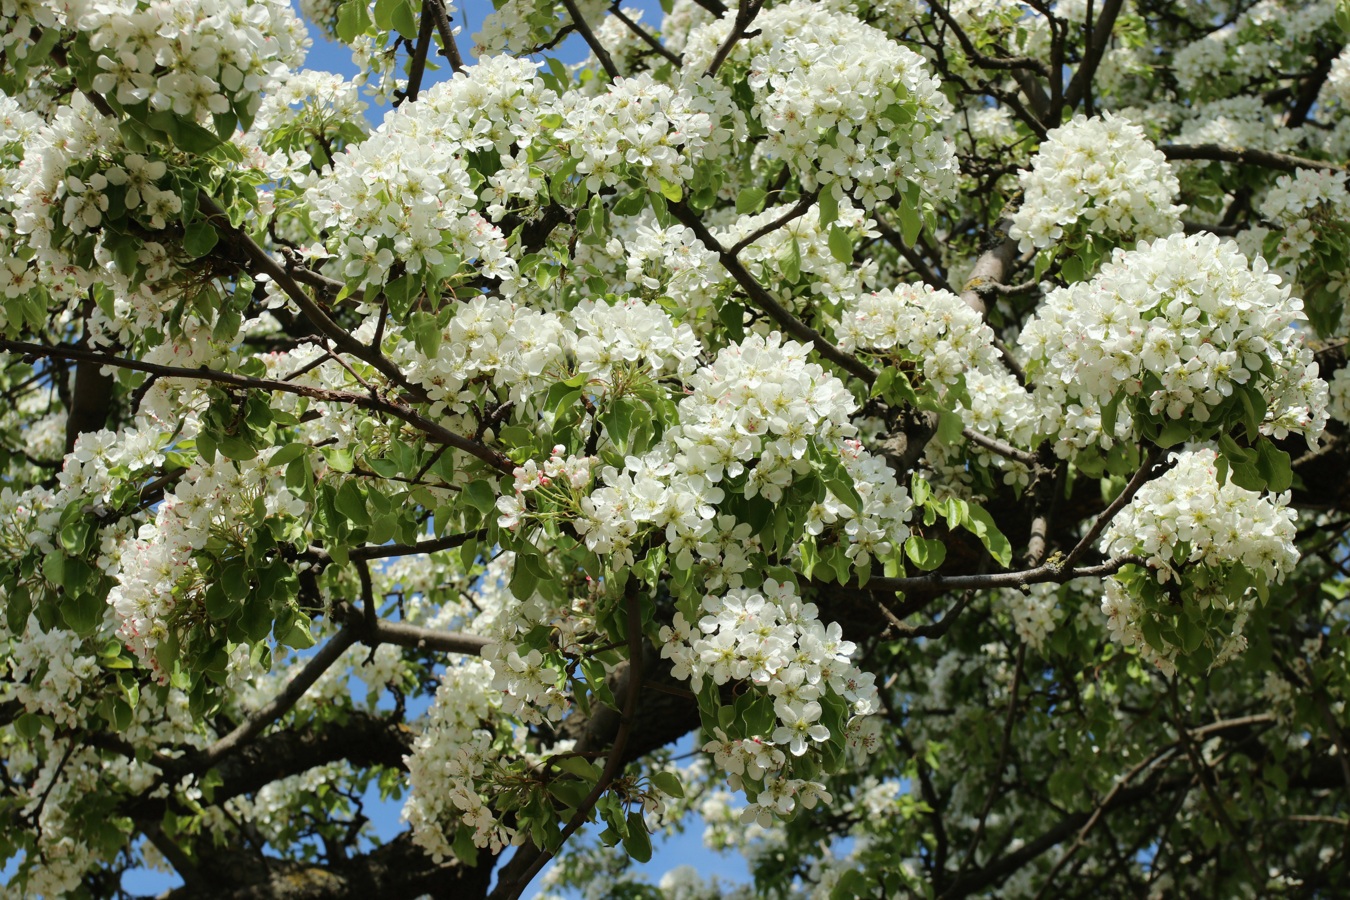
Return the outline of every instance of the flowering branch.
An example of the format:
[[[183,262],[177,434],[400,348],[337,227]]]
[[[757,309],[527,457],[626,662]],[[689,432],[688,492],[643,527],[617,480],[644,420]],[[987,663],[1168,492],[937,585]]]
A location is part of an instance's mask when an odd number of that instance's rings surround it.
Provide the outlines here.
[[[1081,577],[1102,577],[1113,574],[1127,565],[1148,565],[1144,558],[1132,555],[1119,557],[1097,565],[1070,569],[1057,562],[1045,564],[1021,571],[972,575],[931,575],[903,577],[875,577],[862,584],[854,584],[849,587],[861,590],[914,593],[938,593],[954,590],[980,590],[998,588],[1019,588],[1041,583],[1063,583]]]
[[[411,425],[436,441],[470,454],[508,475],[515,469],[514,464],[502,454],[480,443],[459,435],[404,406],[373,396],[267,379],[248,377],[205,367],[193,368],[176,367],[113,356],[73,346],[52,346],[0,339],[0,351],[50,358],[92,362],[102,365],[150,373],[161,377],[208,381],[238,388],[289,393],[325,402],[342,403],[389,414]]]
[[[692,230],[704,246],[718,255],[722,265],[733,277],[756,305],[792,336],[812,345],[819,354],[869,385],[876,379],[876,373],[861,360],[840,350],[822,335],[800,320],[775,300],[750,272],[744,267],[733,253],[725,248],[711,233],[699,216],[682,203],[672,203],[669,208],[674,216],[683,224]]]

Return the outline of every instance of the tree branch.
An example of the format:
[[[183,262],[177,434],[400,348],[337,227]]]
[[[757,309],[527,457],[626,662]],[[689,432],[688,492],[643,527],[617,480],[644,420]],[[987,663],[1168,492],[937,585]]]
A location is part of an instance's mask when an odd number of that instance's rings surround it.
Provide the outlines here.
[[[621,77],[621,73],[617,69],[607,50],[599,40],[582,15],[574,0],[563,0],[563,3],[576,27],[606,73],[612,81]]]
[[[724,268],[729,272],[755,304],[789,334],[805,343],[811,343],[819,355],[870,385],[877,375],[861,360],[840,350],[822,335],[800,320],[775,300],[748,270],[710,232],[699,216],[682,203],[672,203],[669,208],[676,219],[691,229],[707,249],[717,254]]]
[[[1084,57],[1077,70],[1071,79],[1064,96],[1064,103],[1071,111],[1081,100],[1090,99],[1091,84],[1099,64],[1109,43],[1116,20],[1123,6],[1123,0],[1105,0],[1103,7],[1091,32]]]
[[[483,444],[461,436],[401,405],[369,395],[314,387],[282,381],[249,377],[202,367],[193,369],[158,364],[112,356],[73,346],[51,346],[0,339],[0,351],[50,358],[95,362],[100,365],[145,372],[163,377],[206,381],[228,385],[236,388],[289,393],[325,402],[349,404],[365,409],[386,413],[407,423],[438,442],[470,454],[504,473],[511,473],[516,467],[507,457]]]
[[[1159,449],[1155,449],[1121,492],[1096,519],[1088,531],[1065,557],[1060,564],[1063,568],[1068,568],[1075,564],[1091,546],[1114,517],[1134,496],[1141,487],[1154,475],[1154,471],[1164,452]],[[1171,468],[1169,463],[1164,469]]]
[[[394,102],[396,108],[405,101],[416,102],[425,69],[427,57],[432,39],[434,24],[429,7],[438,0],[423,0],[422,9],[416,43],[410,60],[407,89]]]
[[[626,625],[629,656],[628,686],[621,718],[612,748],[596,785],[578,807],[575,813],[559,836],[558,845],[562,846],[582,826],[601,797],[617,777],[625,764],[624,752],[636,717],[642,681],[642,647],[641,614],[636,577],[631,574],[625,593],[627,620]],[[519,851],[522,871],[508,878],[508,872],[503,870],[497,887],[489,900],[517,900],[531,881],[554,854],[550,851],[528,845]]]
[[[739,0],[732,26],[726,38],[719,47],[704,74],[708,77],[715,77],[736,44],[747,35],[747,30],[762,8],[764,0]]]
[[[319,649],[274,698],[228,734],[220,738],[205,751],[200,758],[205,767],[210,767],[261,732],[269,725],[289,711],[318,679],[356,640],[355,631],[345,627]]]
[[[1169,144],[1158,147],[1166,159],[1172,161],[1195,160],[1225,162],[1263,167],[1288,172],[1294,172],[1300,169],[1311,169],[1341,171],[1343,167],[1331,162],[1315,160],[1286,154],[1248,148],[1229,148],[1214,144],[1183,145],[1179,144]]]

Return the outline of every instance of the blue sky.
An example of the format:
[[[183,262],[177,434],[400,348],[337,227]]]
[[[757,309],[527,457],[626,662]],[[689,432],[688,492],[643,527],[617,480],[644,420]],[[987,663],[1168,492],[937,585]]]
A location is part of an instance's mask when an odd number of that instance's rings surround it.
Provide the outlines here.
[[[687,822],[687,831],[656,842],[653,860],[637,868],[655,883],[665,871],[683,864],[692,864],[706,877],[715,875],[732,881],[748,880],[748,870],[743,858],[706,851],[701,842],[702,826],[697,822]],[[349,76],[356,74],[347,47],[324,40],[317,30],[313,30],[314,43],[307,60],[306,67],[336,72]],[[452,12],[454,24],[462,26],[458,44],[467,62],[472,62],[472,34],[478,31],[484,18],[493,9],[489,0],[471,0],[456,5]],[[373,787],[363,799],[365,812],[370,818],[375,833],[383,838],[393,837],[404,829],[399,819],[400,801],[381,801]],[[129,873],[124,879],[124,888],[132,893],[154,895],[181,884],[181,879],[160,873],[140,871]],[[558,48],[556,55],[563,62],[576,63],[588,54],[579,37],[573,36]],[[642,9],[644,22],[653,27],[661,21],[660,0],[635,0],[624,7]],[[425,84],[448,78],[450,73],[447,67],[435,72],[428,71]],[[687,736],[676,749],[682,754],[692,750],[693,739]],[[378,122],[383,118],[385,109],[371,109],[371,121]],[[539,891],[533,888],[526,897],[538,896]],[[355,691],[361,691],[361,684],[353,679]]]

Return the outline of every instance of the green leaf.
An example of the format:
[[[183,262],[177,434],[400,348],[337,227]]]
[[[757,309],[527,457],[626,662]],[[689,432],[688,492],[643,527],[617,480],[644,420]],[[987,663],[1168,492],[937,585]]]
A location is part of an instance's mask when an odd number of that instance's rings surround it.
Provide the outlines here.
[[[336,28],[337,35],[342,42],[350,44],[369,27],[370,23],[366,0],[347,0],[339,9]]]
[[[364,494],[354,479],[348,479],[343,482],[336,493],[334,500],[335,509],[357,526],[369,526],[371,522]]]
[[[923,571],[932,571],[941,566],[945,559],[946,549],[944,544],[940,541],[927,539],[916,534],[912,534],[905,542],[904,548],[906,556],[918,568]]]
[[[628,833],[623,839],[624,848],[630,857],[643,864],[651,860],[652,853],[651,840],[640,812],[634,811],[627,814]]]
[[[999,564],[1005,567],[1010,565],[1012,557],[1012,549],[1009,541],[996,526],[991,515],[981,505],[970,503],[965,527],[979,538],[989,552]]]
[[[258,450],[249,440],[239,435],[228,435],[221,435],[216,448],[227,458],[234,460],[245,461],[254,459],[258,454]]]
[[[27,620],[33,609],[31,593],[27,588],[20,585],[10,590],[5,606],[6,624],[13,635],[23,635],[27,624]]]
[[[819,226],[822,230],[831,226],[838,220],[839,204],[830,185],[822,187],[817,199]]]
[[[757,187],[748,187],[741,190],[737,196],[736,205],[736,212],[743,215],[757,212],[761,209],[767,194],[764,189]]]
[[[1121,390],[1114,394],[1107,404],[1102,407],[1101,414],[1102,431],[1105,436],[1114,436],[1119,408],[1125,396],[1125,392]]]
[[[183,239],[183,248],[190,258],[195,259],[202,257],[211,251],[218,241],[218,235],[215,229],[210,223],[203,221],[197,221],[186,226]]]
[[[452,850],[455,856],[468,867],[472,868],[477,865],[478,849],[473,841],[473,829],[466,826],[462,826],[456,829],[452,845]]]
[[[923,228],[923,220],[917,209],[907,203],[901,203],[897,210],[900,217],[902,238],[907,246],[913,247]]]
[[[232,601],[239,602],[247,598],[251,590],[251,586],[247,568],[241,561],[232,561],[224,566],[221,572],[221,585],[227,598]]]
[[[1268,439],[1263,439],[1257,446],[1259,456],[1257,466],[1265,481],[1267,490],[1278,493],[1288,490],[1292,484],[1293,475],[1290,455],[1277,447]]]
[[[31,712],[24,712],[15,719],[14,728],[19,737],[28,742],[40,736],[42,725],[42,720],[40,716]]]
[[[853,251],[852,240],[847,231],[834,224],[829,230],[828,244],[831,254],[837,261],[846,265],[851,264],[853,260]]]
[[[91,591],[80,591],[66,594],[62,599],[60,609],[61,615],[67,626],[81,636],[92,634],[102,622],[107,601]],[[78,561],[70,560],[67,568],[74,568],[70,564]]]
[[[638,187],[628,193],[614,204],[613,211],[616,215],[625,216],[632,216],[641,212],[646,203],[647,191],[645,187]]]
[[[663,770],[652,774],[651,781],[654,786],[663,793],[672,797],[683,798],[685,794],[681,781],[673,772]]]
[[[485,515],[491,512],[495,507],[497,495],[491,483],[485,480],[477,480],[466,485],[463,490],[463,495],[470,505]]]
[[[680,185],[675,184],[665,181],[663,178],[660,182],[660,194],[673,203],[677,203],[683,198],[683,191]]]
[[[1200,624],[1191,619],[1189,615],[1182,615],[1178,623],[1178,632],[1181,639],[1181,646],[1185,653],[1190,654],[1198,650],[1203,644],[1205,640],[1205,630]]]
[[[268,461],[268,465],[274,467],[286,466],[303,455],[311,448],[307,445],[302,443],[291,443],[276,449]]]
[[[1166,423],[1162,428],[1155,442],[1161,448],[1168,448],[1184,442],[1191,437],[1191,427],[1184,421],[1173,420]]]
[[[387,31],[393,29],[392,16],[392,11],[394,6],[400,0],[375,0],[373,11],[373,20],[377,28],[382,31]]]
[[[780,255],[781,271],[785,279],[789,282],[795,284],[800,279],[801,259],[801,252],[799,242],[794,234],[786,244],[786,250]]]
[[[298,610],[292,610],[293,614],[284,625],[279,621],[274,632],[278,642],[297,650],[303,650],[312,647],[316,642],[312,630],[310,618]]]

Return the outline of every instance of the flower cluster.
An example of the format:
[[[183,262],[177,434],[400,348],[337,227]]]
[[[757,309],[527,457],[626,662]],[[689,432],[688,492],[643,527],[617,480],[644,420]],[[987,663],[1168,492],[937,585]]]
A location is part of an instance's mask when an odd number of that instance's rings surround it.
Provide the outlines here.
[[[1350,367],[1344,366],[1334,372],[1329,383],[1329,390],[1328,413],[1331,418],[1346,424],[1350,424]]]
[[[688,679],[697,691],[705,678],[720,686],[731,681],[748,683],[774,713],[762,735],[747,729],[744,737],[731,737],[721,731],[703,748],[729,776],[733,788],[747,790],[756,806],[781,816],[792,812],[798,802],[808,808],[815,803],[797,795],[808,785],[790,777],[789,759],[820,751],[819,744],[839,740],[858,753],[872,750],[875,728],[868,718],[880,707],[872,676],[857,669],[850,661],[855,645],[843,639],[838,624],[822,625],[815,604],[803,603],[792,585],[769,580],[758,590],[734,589],[721,596],[706,595],[696,627],[677,612],[674,623],[661,629],[662,656],[672,660],[674,676]],[[826,709],[842,700],[846,706],[841,715],[826,716]]]
[[[310,186],[305,196],[316,227],[332,235],[326,248],[335,258],[328,264],[335,274],[361,286],[383,284],[397,258],[409,274],[449,267],[446,278],[455,273],[458,261],[476,260],[480,275],[503,279],[503,291],[514,291],[516,267],[501,231],[477,211],[479,201],[468,156],[481,150],[504,161],[514,145],[519,159],[526,159],[543,117],[553,112],[557,97],[536,79],[534,63],[497,56],[428,89],[415,104],[407,104],[389,114],[376,132],[338,157],[331,176]],[[527,178],[524,199],[532,199],[534,189]],[[476,173],[480,179],[494,173],[500,162],[489,171]]]
[[[955,187],[956,166],[953,151],[936,129],[950,114],[950,106],[921,57],[853,16],[830,11],[824,4],[796,1],[762,11],[755,21],[755,36],[736,45],[720,76],[747,79],[755,98],[755,115],[768,131],[767,153],[787,161],[809,190],[820,187],[834,191],[837,198],[850,191],[868,207],[893,196],[908,181],[930,196],[943,196]],[[704,71],[734,25],[729,15],[690,34],[684,57],[685,71]]]
[[[1267,194],[1260,207],[1261,216],[1278,229],[1278,250],[1272,255],[1297,261],[1311,250],[1322,229],[1329,225],[1342,227],[1350,217],[1350,192],[1347,188],[1347,173],[1308,169],[1301,169],[1292,175],[1281,175]]]
[[[564,445],[556,445],[541,469],[533,458],[513,471],[515,494],[498,497],[496,506],[500,513],[498,525],[513,530],[519,527],[522,518],[526,515],[527,501],[525,494],[534,492],[537,504],[567,508],[575,507],[574,498],[578,492],[585,491],[591,483],[591,469],[595,458],[566,455]]]
[[[298,67],[303,60],[305,41],[303,26],[285,0],[213,0],[209,3],[174,0],[103,0],[89,4],[73,25],[86,35],[100,71],[93,79],[92,88],[128,108],[146,102],[153,111],[169,110],[194,122],[228,114],[252,117],[271,78],[287,68]]]
[[[1218,91],[1238,91],[1251,83],[1260,83],[1278,73],[1290,71],[1311,53],[1316,41],[1333,39],[1335,3],[1328,0],[1305,2],[1290,0],[1261,0],[1249,7],[1231,24],[1205,32],[1203,37],[1177,51],[1172,62],[1177,81],[1188,94],[1203,96]]]
[[[632,542],[643,528],[663,529],[675,566],[690,568],[697,554],[709,586],[737,585],[759,543],[749,525],[717,511],[729,492],[780,503],[786,490],[815,468],[814,454],[836,455],[864,503],[856,510],[829,490],[807,515],[815,536],[827,530],[848,546],[847,556],[863,566],[873,554],[884,555],[908,536],[909,497],[888,468],[846,437],[855,433],[847,418],[857,404],[842,383],[806,359],[806,347],[774,336],[749,335],[741,344],[725,348],[711,365],[698,370],[688,380],[688,393],[678,406],[679,424],[669,430],[660,445],[642,458],[628,457],[623,472],[608,466],[599,475],[600,486],[581,502],[581,515],[575,526],[591,550],[629,560]]]
[[[676,88],[662,83],[647,73],[616,80],[605,93],[590,97],[582,92],[569,92],[562,97],[557,111],[564,123],[552,133],[563,155],[577,161],[575,169],[590,194],[629,181],[659,193],[665,185],[683,186],[693,178],[695,162],[725,157],[745,134],[744,118],[739,115],[728,90],[710,79],[687,80]]]
[[[60,627],[44,630],[36,617],[30,615],[24,633],[13,636],[12,642],[6,641],[5,629],[0,626],[0,651],[8,645],[7,659],[9,679],[5,680],[5,689],[0,689],[0,699],[9,699],[10,694],[28,711],[52,716],[57,726],[72,726],[81,723],[77,711],[87,684],[99,671],[96,658],[73,631]]]
[[[241,522],[249,520],[258,503],[266,516],[302,516],[306,506],[283,485],[284,469],[269,467],[265,462],[233,463],[220,457],[213,462],[196,461],[188,468],[172,492],[167,493],[152,522],[142,526],[138,534],[122,548],[119,578],[107,599],[121,620],[119,634],[147,667],[167,677],[155,650],[170,633],[195,623],[193,616],[200,614],[198,599],[207,586],[193,556],[194,551],[202,549],[215,531],[223,531],[227,541]]]
[[[689,317],[690,312],[710,305],[717,286],[728,277],[718,264],[716,256],[699,241],[690,228],[677,224],[664,228],[650,220],[630,218],[614,220],[615,234],[601,251],[588,249],[577,254],[578,264],[594,261],[608,269],[611,265],[621,267],[624,282],[615,286],[617,290],[647,296],[667,296]]]
[[[1168,163],[1137,125],[1107,113],[1100,118],[1077,115],[1071,122],[1050,131],[1031,163],[1031,168],[1019,172],[1024,195],[1022,204],[1012,218],[1009,236],[1019,240],[1021,251],[1047,247],[1080,230],[1126,242],[1165,236],[1180,230],[1179,184]]]
[[[1256,593],[1290,573],[1299,557],[1295,544],[1295,512],[1287,507],[1288,495],[1263,496],[1217,478],[1217,455],[1212,449],[1171,454],[1174,468],[1143,486],[1103,533],[1101,551],[1112,557],[1136,556],[1145,558],[1149,573],[1134,571],[1109,577],[1102,604],[1113,638],[1128,646],[1140,645],[1141,653],[1167,671],[1172,669],[1178,656],[1208,648],[1212,665],[1217,665],[1246,648],[1242,630]]]
[[[364,137],[369,129],[365,116],[367,105],[360,97],[357,84],[333,73],[305,69],[288,73],[275,82],[264,98],[254,121],[254,131],[260,132],[260,141],[265,148],[308,149],[316,141],[344,141]]]
[[[499,852],[512,839],[512,832],[492,813],[490,797],[483,796],[499,758],[508,749],[497,745],[498,694],[492,688],[493,667],[484,661],[472,660],[446,668],[421,734],[414,741],[412,754],[406,757],[412,789],[401,816],[411,826],[414,841],[439,862],[452,856],[455,832],[462,827],[471,835],[473,845]]]
[[[542,312],[501,299],[477,297],[459,307],[442,332],[439,349],[434,356],[425,355],[412,340],[401,343],[394,354],[413,381],[426,386],[430,399],[458,411],[475,398],[464,385],[484,376],[518,402],[547,389],[559,381],[579,375],[585,376],[588,391],[598,398],[623,392],[634,380],[686,375],[693,369],[700,346],[689,326],[676,326],[663,311],[631,299],[613,303],[584,301],[569,313]]]
[[[840,348],[847,351],[860,350],[882,357],[893,365],[914,369],[914,387],[919,390],[929,387],[941,402],[955,386],[964,384],[967,373],[978,370],[993,371],[1001,368],[993,344],[994,335],[979,314],[953,293],[923,284],[902,284],[861,296],[847,305],[835,330]]]
[[[1294,431],[1314,438],[1325,425],[1325,386],[1317,377],[1317,365],[1294,325],[1303,318],[1302,305],[1259,258],[1249,264],[1233,242],[1208,234],[1185,236],[1178,234],[1128,251],[1118,250],[1092,280],[1053,291],[1018,338],[1029,359],[1029,372],[1037,378],[1036,397],[1047,412],[1079,403],[1081,409],[1127,398],[1137,432],[1141,419],[1196,423],[1193,432],[1210,436],[1242,420],[1241,391],[1255,391],[1267,409],[1263,432]]]

